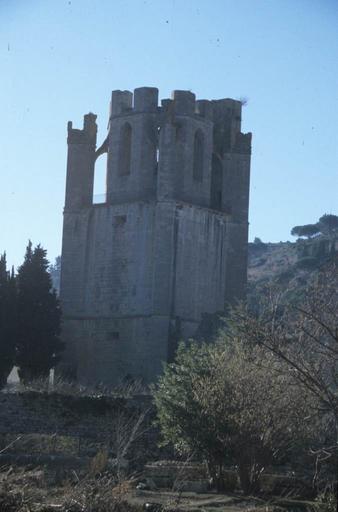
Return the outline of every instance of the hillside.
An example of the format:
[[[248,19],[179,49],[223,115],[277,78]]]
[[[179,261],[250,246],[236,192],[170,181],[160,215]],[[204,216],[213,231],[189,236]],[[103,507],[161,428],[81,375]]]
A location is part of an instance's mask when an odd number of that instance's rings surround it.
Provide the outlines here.
[[[332,260],[338,253],[338,237],[337,233],[332,236],[320,235],[314,238],[306,239],[299,239],[295,242],[265,243],[260,242],[256,243],[250,243],[248,253],[248,296],[250,301],[255,301],[257,294],[261,293],[264,286],[272,284],[279,287],[287,293],[290,299],[301,297],[307,287],[317,274],[319,269],[328,262]]]
[[[296,243],[286,242],[280,242],[278,243],[249,243],[248,250],[248,282],[252,283],[256,283],[262,280],[274,279],[277,276],[286,272],[295,266],[298,260],[297,245]]]

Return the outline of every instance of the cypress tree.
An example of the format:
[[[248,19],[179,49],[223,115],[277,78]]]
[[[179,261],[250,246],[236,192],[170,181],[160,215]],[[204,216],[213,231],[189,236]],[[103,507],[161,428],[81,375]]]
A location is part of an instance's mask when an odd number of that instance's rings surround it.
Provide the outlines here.
[[[38,378],[47,378],[52,367],[53,369],[59,360],[63,345],[59,338],[60,330],[61,311],[59,302],[52,284],[51,277],[48,271],[49,263],[46,257],[46,252],[39,244],[33,251],[31,242],[29,240],[23,264],[18,270],[17,278],[18,288],[18,337],[16,361],[21,382],[26,383]]]
[[[0,256],[0,389],[6,385],[8,376],[13,368],[15,356],[15,347],[17,331],[17,298],[15,278],[13,268],[11,273],[7,271],[6,253]]]

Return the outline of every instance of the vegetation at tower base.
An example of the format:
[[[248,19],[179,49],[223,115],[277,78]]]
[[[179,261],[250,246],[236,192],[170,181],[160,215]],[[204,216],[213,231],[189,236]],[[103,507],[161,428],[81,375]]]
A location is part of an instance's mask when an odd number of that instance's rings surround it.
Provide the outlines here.
[[[203,458],[207,463],[210,474],[220,492],[224,483],[223,467],[236,466],[244,494],[254,494],[259,492],[261,474],[274,463],[290,462],[295,466],[318,435],[320,428],[318,415],[313,414],[313,400],[305,387],[299,386],[277,360],[271,354],[257,346],[252,348],[223,332],[215,345],[192,343],[188,346],[181,345],[174,363],[168,365],[154,392],[155,402],[164,443],[172,442],[178,452],[192,453]]]
[[[192,452],[201,456],[207,461],[212,475],[220,488],[222,483],[222,467],[232,465],[237,466],[243,492],[258,492],[260,478],[264,471],[277,463],[288,463],[294,468],[321,467],[321,471],[314,471],[313,484],[319,491],[327,482],[333,486],[336,479],[338,416],[338,275],[337,261],[331,261],[320,270],[310,283],[304,296],[293,304],[289,302],[287,291],[271,286],[262,293],[259,304],[239,305],[232,309],[219,333],[215,344],[195,343],[180,346],[174,363],[167,365],[154,394],[164,442],[171,442],[179,452]]]
[[[46,258],[46,252],[39,244],[33,251],[31,241],[27,247],[24,261],[18,270],[17,279],[17,294],[18,327],[16,349],[16,363],[20,379],[24,382],[28,382],[37,378],[47,377],[51,368],[57,364],[63,345],[59,338],[60,330],[61,311],[56,293],[52,288],[51,278],[48,270],[49,264]]]
[[[258,240],[248,248],[254,253],[249,270],[255,277],[255,293],[251,293],[249,305],[231,310],[230,321],[224,322],[224,311],[214,315],[204,315],[199,330],[199,344],[180,346],[178,359],[166,369],[176,366],[168,382],[176,388],[155,390],[162,392],[164,419],[159,424],[169,425],[163,441],[177,439],[176,448],[181,454],[189,452],[188,462],[206,471],[200,460],[208,460],[210,474],[220,490],[224,484],[230,495],[196,494],[188,509],[186,493],[155,490],[144,491],[143,502],[135,507],[135,497],[142,493],[135,487],[140,480],[115,485],[116,480],[110,471],[113,458],[118,462],[118,448],[94,451],[93,444],[79,439],[81,430],[98,430],[95,421],[106,425],[105,397],[98,394],[108,392],[107,387],[95,388],[91,397],[70,397],[69,385],[64,382],[64,400],[56,397],[51,389],[32,393],[33,384],[22,386],[23,393],[0,393],[0,427],[6,424],[18,426],[19,422],[6,418],[5,407],[25,423],[29,415],[40,454],[42,444],[48,451],[58,437],[57,447],[71,446],[76,455],[90,445],[90,467],[98,469],[94,477],[85,469],[66,472],[67,480],[60,485],[60,473],[55,486],[48,470],[39,470],[39,477],[28,471],[15,467],[8,472],[8,477],[0,470],[0,509],[13,502],[13,510],[20,505],[15,503],[14,495],[22,500],[20,506],[29,508],[34,503],[34,511],[59,510],[119,510],[120,504],[124,511],[131,509],[130,504],[140,511],[144,503],[155,502],[156,511],[161,509],[172,510],[165,500],[182,497],[182,501],[175,505],[175,512],[203,510],[210,512],[221,506],[228,512],[253,506],[262,511],[280,512],[281,488],[294,497],[320,495],[336,476],[336,428],[335,415],[330,408],[329,392],[334,392],[335,364],[329,342],[320,347],[312,338],[314,332],[321,341],[324,330],[314,322],[304,319],[302,309],[314,313],[318,309],[326,312],[319,318],[329,320],[331,326],[336,325],[337,277],[333,250],[320,252],[313,267],[305,268],[299,264],[307,250],[315,254],[322,240],[336,240],[333,233],[294,243],[268,244]],[[151,442],[142,441],[142,450],[154,463],[146,465],[141,482],[147,482],[149,465],[159,474],[165,469],[166,461],[160,459]],[[289,363],[300,361],[308,369],[307,376],[315,369],[318,384],[329,384],[323,396],[308,386],[301,373]],[[289,510],[316,510],[326,512],[336,510],[332,492],[328,509],[298,501],[289,504]],[[107,427],[111,434],[119,424],[117,439],[123,443],[127,433],[124,410]],[[56,428],[57,409],[68,432],[74,432],[74,439],[61,436],[59,423]],[[54,435],[37,434],[37,423],[46,424],[48,418]],[[238,493],[236,471],[240,475],[242,488],[260,495],[256,498]],[[306,488],[306,494],[298,493],[298,482],[304,478],[306,484],[313,482],[314,490]],[[24,438],[13,447],[12,458],[16,457],[18,445],[32,447],[32,441]],[[175,340],[181,337],[178,321],[173,327],[172,335]],[[132,432],[142,418],[138,415],[135,422],[127,420]],[[255,262],[265,258],[274,263],[255,266]],[[179,420],[187,430],[187,435],[174,424]],[[0,451],[8,445],[0,436]],[[41,412],[37,405],[37,394],[41,394]],[[281,354],[276,352],[276,344],[264,345],[276,340]],[[114,496],[121,489],[118,505]],[[3,481],[9,492],[1,492]],[[49,459],[59,459],[53,451]],[[215,339],[215,345],[202,344]],[[181,467],[177,459],[171,466]],[[139,438],[134,449],[139,453]],[[263,268],[267,275],[257,275]],[[323,301],[313,299],[318,296],[324,297]],[[279,484],[286,481],[287,489]],[[299,333],[305,327],[309,332]],[[294,356],[289,362],[285,356]],[[65,410],[64,401],[70,404]],[[78,387],[85,394],[84,387]]]
[[[307,288],[294,302],[290,302],[288,290],[276,286],[263,294],[254,311],[250,311],[248,307],[240,307],[232,313],[232,324],[236,333],[247,344],[260,347],[270,352],[287,370],[297,384],[308,390],[317,406],[318,416],[327,428],[326,438],[314,448],[318,461],[325,460],[333,467],[337,468],[338,450],[338,260],[336,255],[312,275]],[[337,479],[336,469],[333,473]]]
[[[7,271],[6,254],[0,255],[0,389],[6,384],[8,376],[14,364],[15,353],[16,333],[17,324],[16,289],[14,273],[13,268],[11,272]]]

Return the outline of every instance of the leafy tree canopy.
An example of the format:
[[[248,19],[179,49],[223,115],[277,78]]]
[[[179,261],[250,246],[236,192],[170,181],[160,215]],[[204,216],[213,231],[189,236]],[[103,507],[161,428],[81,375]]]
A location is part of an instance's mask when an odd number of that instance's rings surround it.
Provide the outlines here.
[[[320,230],[318,224],[309,224],[301,226],[296,226],[292,228],[291,233],[292,236],[304,237],[311,238],[316,235],[319,234]]]
[[[324,214],[319,220],[318,224],[321,232],[325,234],[326,233],[331,234],[334,232],[338,231],[338,216],[331,214]]]
[[[285,457],[296,444],[310,436],[315,422],[309,416],[309,396],[305,389],[292,383],[287,372],[281,372],[281,366],[271,354],[258,347],[248,349],[237,339],[230,339],[228,334],[223,332],[217,343],[212,345],[192,343],[189,347],[180,345],[175,362],[166,366],[164,374],[154,392],[159,421],[164,441],[172,443],[179,452],[192,452],[201,456],[207,461],[211,476],[221,489],[223,464],[236,464],[244,493],[258,492],[259,488],[259,478],[265,467],[269,466],[273,461]]]
[[[331,235],[334,233],[338,232],[338,216],[331,214],[324,214],[319,220],[316,224],[309,224],[297,226],[293,227],[291,231],[291,235],[294,236],[311,238],[316,235],[321,234],[326,234]]]

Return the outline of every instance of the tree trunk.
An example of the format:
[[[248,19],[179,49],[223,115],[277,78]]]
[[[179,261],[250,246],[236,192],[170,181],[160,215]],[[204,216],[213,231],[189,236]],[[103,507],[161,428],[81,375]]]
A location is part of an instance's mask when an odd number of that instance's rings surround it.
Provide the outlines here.
[[[254,494],[258,494],[260,490],[260,484],[259,480],[260,476],[260,471],[254,468],[250,464],[246,463],[239,463],[238,471],[241,487],[245,495]]]
[[[241,487],[244,494],[246,495],[250,494],[251,487],[250,478],[250,469],[249,465],[241,463],[239,463],[238,469],[238,473]]]

